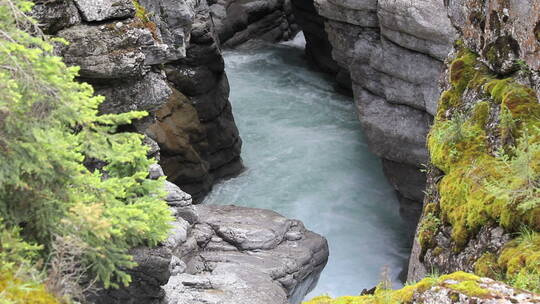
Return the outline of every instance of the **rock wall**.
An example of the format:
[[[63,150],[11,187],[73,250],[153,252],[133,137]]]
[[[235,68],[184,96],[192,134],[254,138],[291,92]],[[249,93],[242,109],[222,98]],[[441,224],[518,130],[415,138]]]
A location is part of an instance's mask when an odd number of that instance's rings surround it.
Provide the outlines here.
[[[306,29],[308,53],[325,68],[329,65],[318,58],[326,55],[312,49],[331,50],[333,58],[339,67],[333,70],[349,72],[360,119],[372,150],[383,159],[384,171],[405,204],[424,201],[423,214],[416,233],[409,271],[409,281],[416,281],[432,271],[447,273],[462,270],[506,281],[516,287],[539,292],[540,260],[535,253],[540,249],[540,207],[538,203],[538,185],[540,157],[538,138],[540,130],[539,77],[540,40],[539,1],[487,0],[410,1],[406,0],[374,0],[358,1],[336,0],[297,0],[292,3],[302,11],[297,16],[298,23]],[[417,169],[426,163],[427,178]],[[324,24],[327,40],[320,28],[322,20]]]
[[[129,287],[116,290],[101,290],[87,298],[93,303],[106,304],[127,304],[134,303],[147,304],[260,304],[274,303],[279,304],[299,304],[305,295],[315,287],[320,274],[328,259],[328,247],[326,239],[306,229],[300,221],[287,219],[273,211],[232,206],[192,205],[190,196],[171,183],[167,183],[168,194],[167,200],[176,217],[169,239],[156,248],[138,248],[131,250],[139,266],[129,271],[134,281]],[[163,173],[159,167],[151,169],[151,177],[158,178]]]
[[[205,1],[189,0],[179,2],[164,0],[155,1],[143,0],[139,2],[130,0],[116,1],[61,0],[42,2],[38,1],[33,14],[42,24],[45,32],[66,39],[70,45],[60,47],[59,52],[67,63],[80,66],[80,79],[93,85],[97,94],[105,96],[106,100],[100,107],[101,113],[117,113],[132,110],[143,110],[151,113],[148,117],[124,129],[144,133],[161,148],[160,162],[170,180],[192,194],[196,201],[203,197],[211,188],[216,179],[236,174],[242,170],[240,152],[242,143],[237,130],[228,100],[229,88],[220,49],[219,40],[214,30],[209,7]]]
[[[382,158],[384,171],[397,192],[406,209],[420,209],[413,204],[422,202],[426,176],[420,171],[423,165],[428,163],[428,153],[426,147],[426,136],[437,107],[439,92],[437,81],[444,67],[443,62],[449,52],[456,34],[446,14],[442,1],[374,0],[355,1],[339,0],[293,0],[297,21],[304,31],[308,43],[306,52],[327,71],[331,67],[338,75],[338,81],[344,86],[352,86],[360,120],[371,150]],[[328,59],[328,49],[337,64]],[[415,223],[414,210],[408,214]]]
[[[290,0],[249,0],[245,1],[233,0],[210,0],[209,3],[218,36],[224,47],[234,47],[253,39],[257,39],[272,42],[276,42],[293,38],[298,31],[298,27],[295,23],[295,18],[292,12]]]
[[[540,41],[537,36],[540,1],[447,1],[446,5],[452,23],[460,33],[460,41],[447,60],[448,66],[440,83],[445,92],[441,95],[435,124],[429,135],[430,158],[432,163],[428,176],[428,186],[423,217],[419,226],[409,269],[409,279],[413,280],[423,276],[430,269],[438,269],[441,273],[463,270],[512,282],[521,288],[539,291],[540,261],[535,255],[540,245],[540,207],[533,203],[538,194],[526,194],[530,191],[538,191],[538,185],[523,181],[537,179],[539,175],[540,151],[538,147],[538,137],[540,133],[539,75]],[[456,130],[465,137],[455,137]]]

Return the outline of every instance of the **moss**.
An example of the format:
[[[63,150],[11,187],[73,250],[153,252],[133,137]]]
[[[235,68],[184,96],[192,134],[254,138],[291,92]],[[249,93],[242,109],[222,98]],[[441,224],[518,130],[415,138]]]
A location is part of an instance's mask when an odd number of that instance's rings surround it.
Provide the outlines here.
[[[421,247],[424,250],[431,247],[435,244],[434,241],[436,235],[441,224],[440,219],[431,213],[426,214],[428,215],[423,216],[422,220],[419,225],[418,232],[418,240]]]
[[[4,303],[39,304],[58,304],[60,303],[54,296],[47,292],[44,286],[35,282],[29,281],[24,281],[16,277],[9,273],[0,274],[0,295],[1,297],[0,302]]]
[[[521,236],[508,243],[503,250],[497,261],[498,265],[503,271],[506,280],[516,287],[540,293],[540,233],[527,230],[521,233]]]
[[[132,0],[135,7],[136,13],[135,12],[136,21],[131,24],[131,26],[135,27],[144,28],[148,29],[152,34],[153,38],[157,41],[159,41],[158,29],[156,24],[151,20],[150,15],[146,10],[138,1],[139,0]]]
[[[449,287],[449,288],[459,292],[470,296],[475,297],[483,298],[489,296],[489,291],[480,287],[478,283],[473,281],[465,281],[457,284],[447,286]]]
[[[533,89],[519,83],[511,77],[501,79],[488,72],[488,68],[477,61],[477,56],[459,45],[460,50],[450,66],[449,81],[452,87],[441,95],[438,113],[428,137],[428,145],[432,163],[445,173],[437,185],[439,197],[437,202],[429,202],[435,206],[426,207],[422,224],[426,229],[420,230],[419,239],[424,252],[426,247],[435,247],[434,235],[427,232],[436,220],[431,217],[436,216],[442,224],[451,226],[456,251],[460,251],[475,234],[485,225],[499,225],[509,232],[518,231],[522,225],[533,231],[540,231],[540,155],[540,104]],[[540,262],[536,253],[527,248],[536,248],[533,242],[514,241],[499,257],[493,254],[486,254],[476,261],[475,270],[480,274],[494,277],[503,272],[507,281],[521,287],[531,289],[534,284],[540,285]],[[494,146],[494,142],[498,142],[500,146]]]
[[[487,252],[482,255],[474,264],[474,272],[479,275],[485,277],[496,278],[501,271],[499,266],[497,262],[497,256],[491,252]]]
[[[413,302],[415,294],[420,294],[436,286],[442,286],[471,297],[486,297],[490,294],[478,284],[480,277],[475,275],[463,272],[457,272],[452,274],[442,276],[438,278],[434,278],[428,277],[414,284],[406,286],[398,290],[393,290],[377,289],[374,295],[354,296],[347,296],[334,299],[327,296],[317,297],[303,304],[380,304],[399,303],[404,304]]]

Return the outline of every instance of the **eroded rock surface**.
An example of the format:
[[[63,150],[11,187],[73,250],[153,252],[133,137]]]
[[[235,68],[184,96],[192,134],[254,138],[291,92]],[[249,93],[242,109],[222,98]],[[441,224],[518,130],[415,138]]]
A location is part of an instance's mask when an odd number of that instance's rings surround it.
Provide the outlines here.
[[[459,29],[462,39],[467,46],[482,56],[482,60],[495,72],[503,75],[518,70],[514,62],[518,59],[524,60],[533,70],[540,70],[540,59],[538,55],[540,51],[540,0],[490,0],[486,1],[472,0],[453,0],[448,2],[448,13],[454,26]]]
[[[306,229],[300,221],[288,219],[272,211],[234,206],[191,205],[191,197],[172,183],[166,183],[165,187],[169,194],[167,201],[176,216],[169,238],[157,248],[136,248],[132,252],[139,266],[129,271],[133,278],[133,282],[129,287],[116,290],[101,290],[97,295],[91,296],[90,300],[96,303],[209,304],[266,304],[270,303],[283,304],[298,304],[309,291],[315,287],[319,276],[328,259],[328,246],[325,238]],[[150,168],[151,177],[157,178],[163,173],[159,167]]]
[[[97,94],[105,96],[107,100],[99,106],[102,113],[119,113],[136,110],[149,112],[149,116],[125,127],[125,130],[135,131],[148,135],[161,147],[160,161],[170,181],[182,187],[198,201],[210,190],[215,180],[239,173],[243,168],[240,153],[242,143],[235,124],[228,98],[229,90],[219,43],[206,1],[187,0],[183,1],[160,0],[156,1],[139,0],[137,15],[133,1],[85,0],[68,0],[64,1],[37,2],[33,13],[48,33],[54,34],[69,41],[69,45],[59,45],[58,51],[67,64],[80,66],[80,79],[93,85]]]
[[[211,0],[209,3],[217,33],[224,47],[233,47],[253,39],[257,39],[272,42],[287,40],[294,37],[298,30],[292,10],[290,0]]]
[[[341,84],[348,81],[353,90],[359,116],[371,150],[383,159],[386,174],[403,200],[422,202],[425,175],[420,172],[422,165],[427,163],[426,135],[436,110],[439,95],[438,80],[444,66],[443,62],[451,49],[456,33],[448,18],[442,1],[375,0],[363,1],[335,0],[293,0],[297,21],[304,30],[307,42],[307,51],[324,70],[334,70]],[[333,69],[327,68],[333,64],[320,58],[328,55],[327,49],[331,49],[331,56],[337,63]]]

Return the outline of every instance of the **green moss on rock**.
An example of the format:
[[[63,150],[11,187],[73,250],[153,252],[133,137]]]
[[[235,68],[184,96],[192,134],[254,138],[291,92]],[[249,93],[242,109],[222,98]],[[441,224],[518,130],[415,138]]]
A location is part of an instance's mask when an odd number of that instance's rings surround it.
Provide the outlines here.
[[[467,296],[481,298],[490,296],[490,292],[479,285],[480,277],[475,275],[463,272],[457,272],[452,274],[441,276],[437,278],[428,277],[414,284],[406,286],[398,290],[389,290],[378,288],[373,295],[349,296],[340,297],[333,299],[328,296],[319,296],[303,304],[376,304],[399,303],[404,304],[413,302],[415,295],[423,293],[430,289],[438,286],[450,289]]]
[[[434,125],[428,137],[428,145],[432,163],[443,171],[444,175],[438,184],[439,198],[437,212],[425,214],[419,230],[420,245],[433,248],[432,235],[428,235],[422,227],[433,227],[435,215],[443,224],[452,226],[452,238],[458,251],[485,225],[499,225],[509,232],[516,232],[523,226],[532,231],[540,231],[540,107],[535,91],[511,78],[500,79],[479,62],[476,55],[462,48],[450,66],[449,75],[450,89],[442,94]],[[538,243],[516,239],[507,246],[499,257],[488,253],[476,262],[475,269],[479,274],[493,277],[497,276],[497,271],[502,272],[506,280],[516,286],[532,290],[539,290],[533,285],[540,286],[540,264]],[[469,282],[466,287],[473,287]]]

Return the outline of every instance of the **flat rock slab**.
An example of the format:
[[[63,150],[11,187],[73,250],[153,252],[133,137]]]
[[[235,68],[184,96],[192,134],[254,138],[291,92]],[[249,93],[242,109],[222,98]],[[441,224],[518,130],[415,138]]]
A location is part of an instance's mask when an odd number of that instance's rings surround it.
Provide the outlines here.
[[[198,208],[200,218],[201,218],[214,229],[217,235],[242,250],[263,249],[267,250],[274,248],[284,240],[285,233],[290,229],[291,221],[272,211],[260,209],[253,209],[241,208],[233,206],[202,206]]]
[[[132,0],[74,0],[84,20],[88,22],[96,21],[100,21],[112,19],[117,19],[134,17],[135,13],[135,8]]]
[[[198,220],[192,226],[184,243],[172,249],[182,265],[182,271],[173,273],[165,287],[165,304],[196,304],[200,303],[231,304],[261,304],[271,303],[275,304],[300,303],[305,295],[315,286],[328,258],[328,246],[325,238],[304,228],[303,224],[297,220],[288,219],[270,210],[232,206],[198,205],[191,207],[191,212],[196,213]]]

